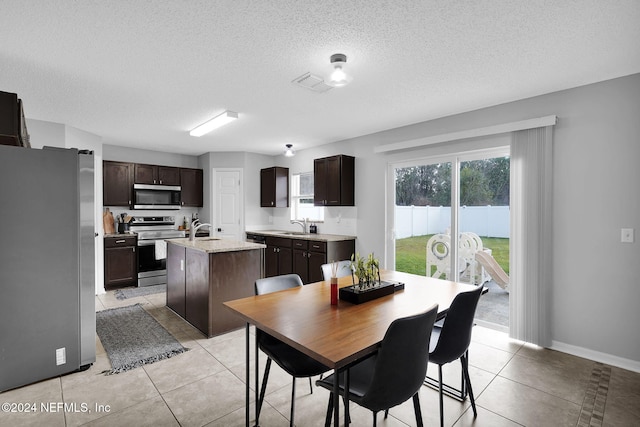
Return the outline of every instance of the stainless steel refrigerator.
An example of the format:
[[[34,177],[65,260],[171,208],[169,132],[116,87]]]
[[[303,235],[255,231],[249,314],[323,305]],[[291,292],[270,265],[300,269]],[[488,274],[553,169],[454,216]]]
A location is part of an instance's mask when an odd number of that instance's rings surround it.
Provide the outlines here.
[[[47,148],[35,149],[0,145],[0,392],[88,367],[95,361],[95,258],[94,163],[92,154],[74,149]]]

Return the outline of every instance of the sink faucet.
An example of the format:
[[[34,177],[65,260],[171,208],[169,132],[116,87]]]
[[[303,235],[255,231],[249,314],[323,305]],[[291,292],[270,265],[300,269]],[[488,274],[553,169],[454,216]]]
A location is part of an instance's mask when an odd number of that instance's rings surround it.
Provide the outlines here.
[[[210,231],[212,229],[212,225],[208,223],[202,223],[197,219],[192,222],[191,227],[189,238],[190,241],[194,241],[197,230],[203,227],[209,227]]]
[[[291,224],[297,224],[301,225],[304,234],[307,234],[307,226],[308,218],[304,218],[303,220],[291,220]]]

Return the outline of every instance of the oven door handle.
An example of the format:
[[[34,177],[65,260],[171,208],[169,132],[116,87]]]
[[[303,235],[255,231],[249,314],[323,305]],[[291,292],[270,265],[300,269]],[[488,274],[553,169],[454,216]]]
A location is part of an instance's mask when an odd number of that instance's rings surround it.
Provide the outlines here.
[[[138,240],[137,245],[138,246],[155,246],[155,242],[156,240]],[[159,239],[158,240],[162,240],[160,239]]]

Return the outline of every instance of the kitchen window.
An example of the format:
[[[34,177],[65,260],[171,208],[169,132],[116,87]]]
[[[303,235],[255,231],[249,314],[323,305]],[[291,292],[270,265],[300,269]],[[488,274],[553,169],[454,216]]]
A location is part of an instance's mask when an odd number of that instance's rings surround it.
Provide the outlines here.
[[[306,218],[313,222],[322,222],[324,219],[324,209],[320,206],[314,206],[314,172],[306,172],[291,175],[291,220],[302,220]]]

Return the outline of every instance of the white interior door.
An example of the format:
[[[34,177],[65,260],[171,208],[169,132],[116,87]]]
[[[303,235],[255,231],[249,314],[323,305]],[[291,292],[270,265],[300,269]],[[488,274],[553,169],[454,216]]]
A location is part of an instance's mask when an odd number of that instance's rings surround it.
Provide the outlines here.
[[[242,213],[243,206],[242,201],[242,169],[218,169],[214,171],[215,173],[215,192],[216,208],[215,228],[217,237],[225,239],[240,240],[244,240],[243,234]]]

